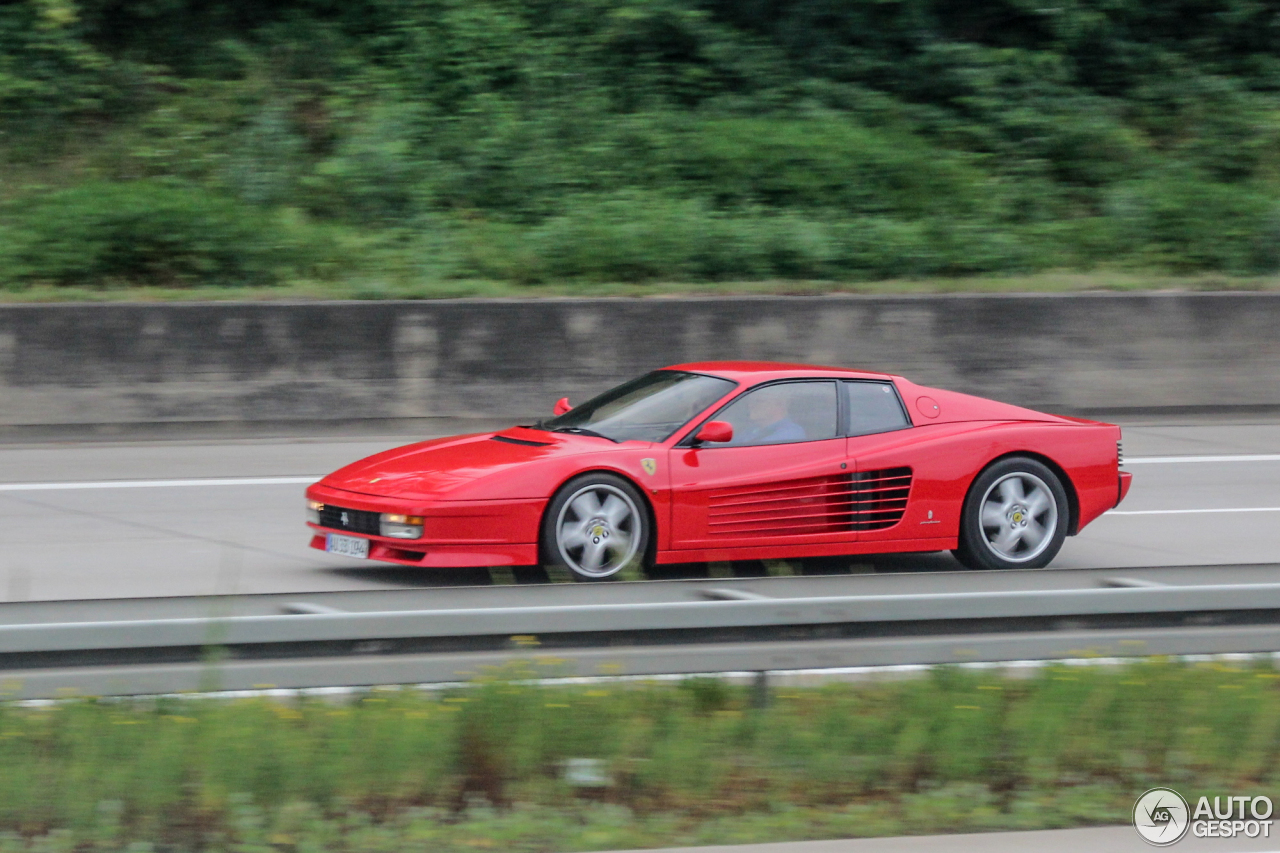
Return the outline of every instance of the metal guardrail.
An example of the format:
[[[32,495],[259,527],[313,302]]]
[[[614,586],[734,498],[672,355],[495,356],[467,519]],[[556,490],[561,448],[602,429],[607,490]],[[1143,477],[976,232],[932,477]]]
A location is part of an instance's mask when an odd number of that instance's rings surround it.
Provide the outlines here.
[[[613,635],[723,629],[763,629],[860,623],[949,622],[972,620],[1029,620],[1067,617],[1280,610],[1280,584],[1246,584],[1242,585],[1129,587],[1116,588],[678,602],[349,613],[308,612],[286,615],[162,619],[145,621],[69,622],[0,626],[0,656],[59,652],[322,643],[419,638],[507,637],[516,635],[595,634]]]

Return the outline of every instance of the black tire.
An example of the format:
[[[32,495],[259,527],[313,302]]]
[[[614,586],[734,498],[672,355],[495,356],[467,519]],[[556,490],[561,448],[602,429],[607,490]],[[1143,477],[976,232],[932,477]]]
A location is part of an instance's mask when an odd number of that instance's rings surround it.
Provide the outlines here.
[[[604,472],[592,472],[575,478],[561,487],[549,503],[543,518],[540,543],[544,565],[566,571],[577,581],[597,581],[611,579],[629,565],[643,565],[648,555],[651,530],[647,503],[634,485],[622,477]]]
[[[996,570],[1045,567],[1056,557],[1067,535],[1070,512],[1066,490],[1057,475],[1041,462],[1025,457],[1010,457],[992,464],[979,475],[970,487],[963,506],[958,547],[953,553],[967,568],[978,570]]]

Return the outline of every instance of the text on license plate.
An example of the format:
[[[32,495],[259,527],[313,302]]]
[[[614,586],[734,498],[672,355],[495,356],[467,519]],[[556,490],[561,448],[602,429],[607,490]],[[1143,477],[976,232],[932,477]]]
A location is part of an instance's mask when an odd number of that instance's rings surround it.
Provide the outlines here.
[[[364,559],[368,558],[369,550],[369,540],[335,534],[327,534],[325,551],[338,555]]]

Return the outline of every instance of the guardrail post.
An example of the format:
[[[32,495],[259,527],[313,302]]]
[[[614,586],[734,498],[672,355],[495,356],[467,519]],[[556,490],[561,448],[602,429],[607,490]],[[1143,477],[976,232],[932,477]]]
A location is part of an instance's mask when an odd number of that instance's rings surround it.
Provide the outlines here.
[[[768,707],[769,699],[768,671],[758,671],[755,675],[752,686],[751,695],[751,707],[757,710],[762,710]]]

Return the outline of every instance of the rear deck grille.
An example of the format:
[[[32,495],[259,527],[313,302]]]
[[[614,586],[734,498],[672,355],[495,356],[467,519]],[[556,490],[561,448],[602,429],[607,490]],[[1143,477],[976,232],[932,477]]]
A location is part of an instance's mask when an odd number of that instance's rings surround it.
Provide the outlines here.
[[[380,535],[380,513],[350,509],[326,504],[320,512],[320,526],[327,528],[368,535]]]

